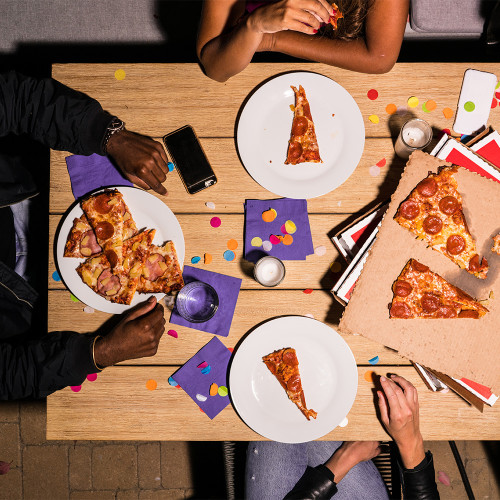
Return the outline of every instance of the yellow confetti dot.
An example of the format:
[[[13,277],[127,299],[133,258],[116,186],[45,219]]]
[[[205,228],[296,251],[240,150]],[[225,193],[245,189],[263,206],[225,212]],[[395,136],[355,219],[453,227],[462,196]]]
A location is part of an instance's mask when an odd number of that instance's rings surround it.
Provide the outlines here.
[[[413,96],[408,99],[407,103],[409,107],[414,108],[418,106],[419,102],[418,98],[414,96]]]
[[[212,383],[210,387],[210,388],[209,392],[210,396],[216,396],[218,393],[218,385],[216,383]]]
[[[437,106],[436,102],[433,100],[428,100],[425,104],[426,108],[428,112],[435,110]]]
[[[119,69],[117,70],[116,70],[114,75],[117,81],[118,79],[119,81],[125,79],[126,75],[125,71],[123,69]]]
[[[364,375],[364,379],[368,382],[373,382],[373,377],[375,374],[375,372],[373,371],[366,371]]]
[[[448,107],[444,108],[442,112],[443,112],[444,117],[448,119],[453,117],[454,113],[452,109]]]
[[[295,224],[293,221],[289,220],[288,219],[285,223],[285,230],[286,230],[288,234],[293,234],[295,233],[297,229]]]
[[[392,103],[391,103],[386,106],[386,112],[391,115],[395,113],[396,113],[397,109],[396,105]]]
[[[271,222],[277,217],[277,213],[276,210],[271,208],[271,209],[268,210],[263,212],[262,214],[262,218],[264,222]]]
[[[341,271],[341,267],[342,267],[340,263],[338,262],[333,262],[330,266],[330,268],[332,272],[337,273]]]
[[[153,379],[149,379],[146,383],[146,388],[151,391],[153,391],[157,388],[157,384],[156,380]]]
[[[290,235],[292,234],[286,234],[288,235],[284,235],[282,242],[284,245],[288,246],[292,244],[293,242],[293,236]]]
[[[229,239],[227,243],[227,248],[230,250],[235,250],[238,248],[238,244],[237,240],[233,239]]]
[[[251,241],[251,245],[254,247],[258,247],[262,246],[263,242],[261,238],[259,237],[253,237]]]
[[[379,117],[376,115],[370,115],[368,118],[372,123],[377,124],[379,123]]]
[[[207,253],[205,253],[204,256],[204,262],[205,264],[209,264],[211,263],[213,258],[211,254]]]

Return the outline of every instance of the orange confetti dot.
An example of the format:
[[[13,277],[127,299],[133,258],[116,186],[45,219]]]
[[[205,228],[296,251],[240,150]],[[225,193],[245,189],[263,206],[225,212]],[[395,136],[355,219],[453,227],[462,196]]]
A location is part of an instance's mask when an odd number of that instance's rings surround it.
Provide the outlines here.
[[[293,242],[293,236],[289,234],[284,235],[284,236],[282,241],[284,245],[288,246],[292,244]]]
[[[373,382],[373,377],[375,374],[375,372],[373,371],[366,371],[364,375],[364,379],[368,382]]]
[[[397,112],[397,106],[395,104],[391,103],[386,106],[386,112],[391,115]]]
[[[205,253],[204,256],[204,262],[205,264],[209,264],[211,263],[213,258],[211,254],[207,253]]]
[[[236,250],[238,247],[238,242],[234,239],[229,239],[227,243],[227,248],[230,250]]]
[[[442,110],[444,111],[442,111],[445,118],[448,119],[452,117],[454,113],[452,109],[448,107],[447,107]]]
[[[153,391],[157,388],[157,384],[156,380],[153,379],[149,379],[146,383],[146,388],[151,391]]]
[[[263,212],[262,214],[262,218],[264,222],[271,222],[276,218],[277,214],[276,210],[273,209],[269,209],[269,210]]]
[[[435,110],[437,106],[436,102],[433,100],[427,100],[425,104],[426,107],[429,112]]]
[[[216,396],[218,393],[218,385],[216,383],[212,383],[210,387],[210,388],[209,392],[210,396]]]
[[[314,291],[311,289],[306,289],[302,291],[304,292],[302,293],[309,294],[310,294]]]

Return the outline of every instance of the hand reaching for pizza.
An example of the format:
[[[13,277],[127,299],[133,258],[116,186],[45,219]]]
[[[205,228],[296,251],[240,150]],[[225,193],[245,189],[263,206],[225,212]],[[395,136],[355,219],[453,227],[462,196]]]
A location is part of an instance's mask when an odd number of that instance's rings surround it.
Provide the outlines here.
[[[166,179],[166,175],[168,172],[168,160],[165,152],[161,144],[148,137],[128,131],[126,129],[112,135],[109,140],[107,147],[107,152],[115,161],[117,165],[123,172],[128,179],[144,189],[152,189],[162,195],[167,195],[167,190],[162,184]]]
[[[317,32],[322,23],[328,23],[331,15],[333,14],[333,7],[325,0],[280,0],[258,8],[249,16],[249,25],[252,30],[259,33],[273,33],[285,30],[291,30],[301,32],[307,34],[313,34]]]
[[[150,297],[148,300],[132,308],[118,324],[104,337],[97,339],[94,349],[94,355],[96,364],[101,367],[107,367],[126,360],[152,356],[156,354],[160,339],[164,332],[165,328],[164,310],[163,306],[157,303],[155,297]]]
[[[405,468],[411,469],[418,465],[425,457],[423,442],[419,427],[419,407],[417,391],[413,385],[402,377],[393,374],[390,380],[384,377],[380,378],[383,391],[377,391],[382,423],[397,445]]]

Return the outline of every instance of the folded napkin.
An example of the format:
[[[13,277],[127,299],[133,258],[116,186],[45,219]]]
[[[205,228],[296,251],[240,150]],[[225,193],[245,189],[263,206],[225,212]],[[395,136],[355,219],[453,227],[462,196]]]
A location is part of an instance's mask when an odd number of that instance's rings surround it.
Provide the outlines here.
[[[214,317],[203,323],[192,323],[183,318],[174,306],[170,319],[170,323],[187,327],[223,336],[228,336],[233,317],[236,304],[242,281],[241,279],[189,266],[184,266],[183,273],[183,277],[186,284],[193,281],[201,281],[209,284],[216,290],[219,300],[219,305]]]
[[[211,340],[180,368],[172,375],[172,379],[183,389],[208,416],[212,419],[229,404],[229,400],[227,386],[227,375],[228,365],[231,353],[221,341],[216,336]],[[212,395],[210,395],[210,390],[212,386]]]
[[[313,245],[307,209],[307,201],[302,199],[295,199],[283,198],[271,200],[246,200],[245,207],[245,223],[244,254],[246,260],[253,262],[264,256],[269,255],[276,257],[282,260],[305,260],[306,256],[314,253]]]
[[[133,186],[133,184],[123,176],[107,157],[96,154],[89,155],[91,156],[75,155],[66,157],[67,166],[70,177],[73,196],[77,199],[89,192],[102,187],[111,186]]]

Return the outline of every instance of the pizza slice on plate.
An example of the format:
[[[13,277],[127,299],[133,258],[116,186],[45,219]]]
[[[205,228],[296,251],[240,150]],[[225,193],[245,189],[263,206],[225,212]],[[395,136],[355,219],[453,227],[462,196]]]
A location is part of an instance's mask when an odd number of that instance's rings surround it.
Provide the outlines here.
[[[500,255],[500,233],[493,237],[493,246],[491,250],[496,253]]]
[[[422,318],[471,318],[476,319],[485,315],[489,311],[487,309],[462,290],[449,283],[444,279],[424,265],[414,259],[410,259],[397,279],[392,286],[393,298],[390,310],[390,317],[403,319]]]
[[[312,117],[309,104],[303,87],[299,85],[299,89],[293,86],[291,86],[295,94],[295,98],[294,117],[292,125],[291,136],[289,142],[287,156],[285,163],[293,165],[306,162],[311,162],[322,163],[319,152],[319,149]]]
[[[280,383],[286,392],[289,399],[298,407],[309,421],[311,417],[315,419],[318,413],[311,409],[307,409],[298,366],[299,364],[295,349],[291,348],[285,348],[274,352],[267,355],[262,358],[267,367]]]
[[[332,7],[334,11],[332,16],[331,16],[329,21],[335,31],[337,29],[338,21],[339,19],[343,18],[343,16],[342,12],[340,12],[339,8],[336,3],[332,3]]]
[[[175,247],[173,241],[168,241],[161,247],[153,245],[151,246],[149,255],[145,262],[137,291],[141,293],[163,293],[167,294],[178,291],[184,286],[182,271],[178,259]]]
[[[108,300],[118,292],[121,285],[118,277],[112,274],[111,265],[104,252],[97,255],[92,257],[91,257],[79,265],[76,270],[83,282],[89,286],[94,292],[100,295]]]
[[[431,173],[417,185],[406,199],[400,205],[394,218],[400,225],[406,228],[416,235],[418,239],[424,240],[435,250],[441,253],[454,262],[461,268],[481,279],[485,279],[488,271],[488,264],[485,258],[480,258],[476,249],[476,244],[469,231],[462,208],[462,199],[454,176],[460,167],[455,165],[451,167],[442,167],[438,174]]]
[[[74,218],[73,225],[68,235],[64,251],[64,257],[83,258],[87,258],[102,252],[102,249],[97,242],[96,236],[84,214],[79,218]]]

